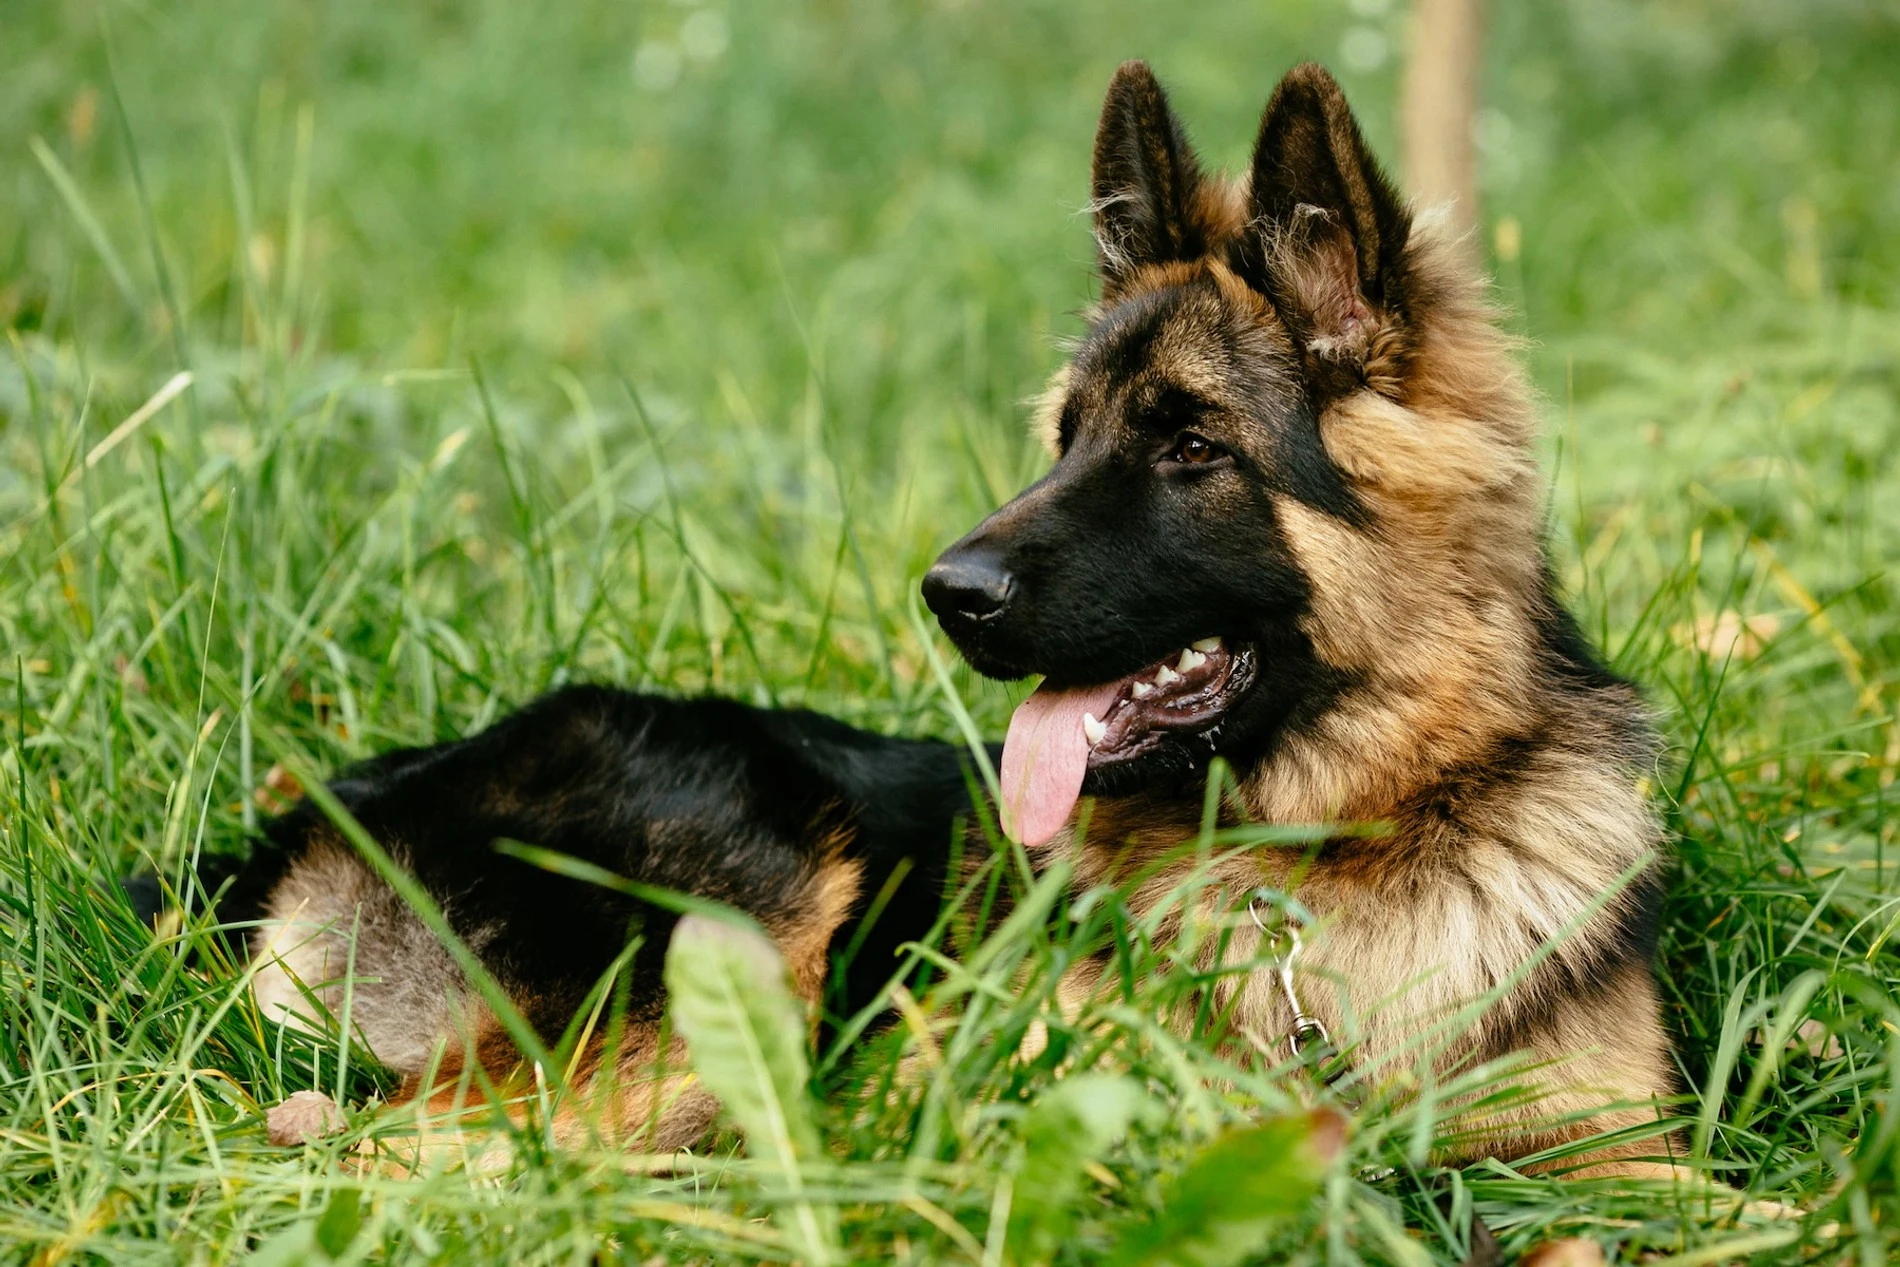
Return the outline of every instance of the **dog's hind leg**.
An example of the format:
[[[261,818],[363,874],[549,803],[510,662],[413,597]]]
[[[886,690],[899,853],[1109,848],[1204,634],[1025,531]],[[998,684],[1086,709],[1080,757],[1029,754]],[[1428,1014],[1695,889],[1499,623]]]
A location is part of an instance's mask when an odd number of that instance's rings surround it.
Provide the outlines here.
[[[463,1036],[460,1046],[405,1083],[398,1100],[416,1112],[416,1130],[384,1141],[385,1154],[402,1170],[458,1164],[486,1171],[504,1166],[512,1154],[508,1133],[480,1128],[495,1125],[498,1111],[513,1129],[524,1128],[547,1105],[547,1142],[562,1149],[605,1147],[655,1160],[692,1145],[712,1125],[719,1103],[692,1073],[688,1045],[664,1020],[664,996],[650,995],[603,1009],[585,1024],[579,1050],[561,1071],[537,1069],[525,1062],[500,1025],[483,1010],[456,1028]],[[789,908],[798,914],[765,927],[785,965],[789,983],[815,1030],[828,972],[830,942],[858,896],[862,868],[835,841],[817,849],[818,859]],[[551,1020],[563,1013],[554,1003],[524,997],[515,1001],[529,1020]]]

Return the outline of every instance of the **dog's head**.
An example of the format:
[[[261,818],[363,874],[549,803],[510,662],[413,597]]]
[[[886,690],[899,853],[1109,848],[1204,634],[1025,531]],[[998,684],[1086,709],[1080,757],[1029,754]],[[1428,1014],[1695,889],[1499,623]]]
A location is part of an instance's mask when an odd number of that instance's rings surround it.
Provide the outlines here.
[[[1160,86],[1144,63],[1129,62],[1113,78],[1095,141],[1092,194],[1103,293],[1089,330],[1038,411],[1054,468],[942,554],[923,582],[927,603],[974,668],[995,678],[1045,674],[1045,685],[1017,712],[1004,753],[1005,811],[1019,837],[1036,844],[1058,831],[1080,792],[1115,794],[1183,776],[1214,753],[1253,763],[1371,676],[1395,671],[1388,648],[1417,642],[1393,622],[1422,621],[1451,637],[1459,621],[1437,619],[1445,586],[1475,593],[1506,557],[1513,574],[1538,567],[1522,387],[1452,251],[1422,232],[1369,153],[1337,83],[1317,65],[1291,71],[1268,103],[1248,173],[1233,181],[1203,174]],[[1509,504],[1503,520],[1480,508]]]

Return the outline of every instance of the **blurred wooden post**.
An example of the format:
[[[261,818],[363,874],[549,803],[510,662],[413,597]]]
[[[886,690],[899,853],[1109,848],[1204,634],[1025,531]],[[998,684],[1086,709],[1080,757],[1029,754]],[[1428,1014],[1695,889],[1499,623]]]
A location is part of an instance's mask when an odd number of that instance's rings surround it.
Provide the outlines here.
[[[1473,134],[1482,50],[1483,0],[1414,0],[1401,99],[1401,132],[1406,183],[1420,205],[1450,203],[1455,224],[1461,232],[1470,232],[1479,222]]]

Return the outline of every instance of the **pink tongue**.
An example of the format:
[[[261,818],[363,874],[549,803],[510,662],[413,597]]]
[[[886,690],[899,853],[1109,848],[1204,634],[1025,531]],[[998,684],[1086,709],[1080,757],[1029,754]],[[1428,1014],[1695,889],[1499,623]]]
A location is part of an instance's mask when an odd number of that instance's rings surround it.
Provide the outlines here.
[[[1064,690],[1041,686],[1018,706],[1011,719],[1002,756],[1003,825],[1005,832],[1029,848],[1045,844],[1065,826],[1080,794],[1090,748],[1081,723],[1085,712],[1100,718],[1120,693],[1121,683],[1115,681],[1104,685]]]

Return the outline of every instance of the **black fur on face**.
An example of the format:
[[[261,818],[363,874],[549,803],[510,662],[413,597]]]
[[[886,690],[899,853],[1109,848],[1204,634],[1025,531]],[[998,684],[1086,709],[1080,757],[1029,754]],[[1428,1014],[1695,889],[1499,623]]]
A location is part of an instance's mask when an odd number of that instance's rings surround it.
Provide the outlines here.
[[[1043,673],[1055,686],[1101,684],[1148,671],[1196,642],[1220,637],[1234,664],[1232,686],[1209,726],[1168,732],[1129,761],[1091,760],[1089,792],[1110,793],[1195,765],[1213,751],[1244,760],[1349,684],[1315,655],[1301,625],[1311,585],[1284,539],[1276,506],[1291,500],[1371,532],[1370,515],[1320,443],[1319,412],[1333,395],[1365,385],[1337,355],[1372,312],[1396,306],[1403,283],[1397,261],[1406,235],[1403,211],[1366,151],[1335,84],[1315,67],[1289,74],[1266,111],[1241,210],[1202,175],[1184,134],[1147,67],[1132,62],[1115,77],[1096,140],[1094,190],[1104,301],[1063,379],[1054,435],[1058,458],[1051,472],[947,550],[925,582],[926,597],[945,631],[979,672],[1003,679]]]
[[[1149,755],[1136,770],[1097,771],[1089,790],[1098,793],[1206,758],[1209,751],[1244,752],[1319,692],[1337,689],[1333,674],[1314,658],[1298,623],[1307,606],[1308,583],[1280,533],[1274,501],[1288,496],[1352,523],[1364,523],[1363,508],[1320,446],[1316,409],[1303,388],[1297,354],[1285,335],[1261,324],[1257,312],[1239,311],[1215,281],[1204,275],[1163,290],[1141,293],[1108,310],[1077,352],[1060,415],[1060,457],[1047,476],[996,512],[944,555],[991,561],[1011,578],[1010,600],[993,618],[972,622],[941,612],[942,626],[977,670],[1000,679],[1042,673],[1059,685],[1100,683],[1136,673],[1199,640],[1215,637],[1250,655],[1253,685],[1228,711],[1217,745],[1187,736]]]

